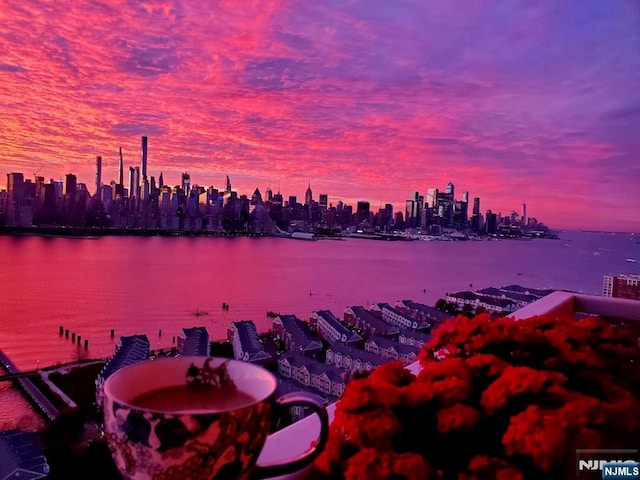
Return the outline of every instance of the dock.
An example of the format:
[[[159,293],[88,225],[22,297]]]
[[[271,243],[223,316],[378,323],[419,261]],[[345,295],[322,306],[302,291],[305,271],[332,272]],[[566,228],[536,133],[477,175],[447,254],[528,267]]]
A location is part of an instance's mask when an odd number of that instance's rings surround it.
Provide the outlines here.
[[[35,385],[30,378],[19,375],[22,373],[6,354],[0,349],[0,367],[10,375],[15,375],[15,378],[21,388],[27,395],[32,402],[46,418],[52,421],[58,416],[59,411],[53,404]]]

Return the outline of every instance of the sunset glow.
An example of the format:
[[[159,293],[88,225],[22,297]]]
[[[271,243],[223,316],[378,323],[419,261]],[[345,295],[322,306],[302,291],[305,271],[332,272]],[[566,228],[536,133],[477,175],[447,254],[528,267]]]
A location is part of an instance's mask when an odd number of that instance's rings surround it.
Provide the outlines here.
[[[149,136],[149,173],[157,178],[162,170],[165,182],[176,185],[185,169],[195,184],[222,188],[228,174],[235,190],[250,195],[256,187],[302,197],[309,181],[315,195],[329,193],[329,202],[367,200],[377,212],[378,204],[391,203],[402,212],[411,192],[443,187],[452,180],[460,197],[462,190],[481,198],[482,212],[489,208],[506,216],[526,201],[529,215],[553,227],[640,231],[640,9],[637,2],[582,0],[557,2],[375,1],[293,1],[109,0],[94,1],[0,0],[0,188],[6,188],[6,174],[15,171],[57,179],[74,172],[93,194],[95,158],[102,155],[104,183],[117,179],[118,148],[123,147],[125,168],[140,164],[140,136]]]

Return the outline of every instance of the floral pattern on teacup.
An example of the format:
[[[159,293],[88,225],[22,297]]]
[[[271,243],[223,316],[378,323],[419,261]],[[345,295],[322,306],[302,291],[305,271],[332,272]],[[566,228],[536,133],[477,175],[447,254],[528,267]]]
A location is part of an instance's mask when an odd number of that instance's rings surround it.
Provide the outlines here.
[[[148,411],[120,403],[109,398],[105,398],[105,428],[109,445],[118,468],[130,479],[169,480],[212,480],[236,478],[247,478],[252,472],[269,430],[273,395],[262,401],[239,409],[217,413],[169,414]],[[226,369],[213,369],[207,362],[201,369],[192,365],[187,378],[199,378],[198,386],[212,379],[211,384],[228,387]]]

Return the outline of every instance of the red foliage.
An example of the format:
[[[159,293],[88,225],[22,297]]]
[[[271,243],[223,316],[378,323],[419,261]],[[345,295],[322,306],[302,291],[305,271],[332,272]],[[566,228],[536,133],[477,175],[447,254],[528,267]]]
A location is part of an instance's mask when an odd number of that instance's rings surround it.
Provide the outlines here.
[[[367,378],[350,381],[337,408],[327,447],[316,462],[316,470],[332,478],[359,479],[394,478],[399,479],[436,478],[464,480],[481,479],[522,480],[528,478],[561,478],[570,472],[576,448],[628,448],[640,435],[640,350],[637,336],[627,329],[613,326],[599,319],[556,319],[549,316],[540,316],[518,321],[507,318],[492,320],[486,314],[470,319],[461,316],[445,322],[433,332],[432,340],[424,347],[419,357],[423,370],[415,377],[396,361],[379,367]]]

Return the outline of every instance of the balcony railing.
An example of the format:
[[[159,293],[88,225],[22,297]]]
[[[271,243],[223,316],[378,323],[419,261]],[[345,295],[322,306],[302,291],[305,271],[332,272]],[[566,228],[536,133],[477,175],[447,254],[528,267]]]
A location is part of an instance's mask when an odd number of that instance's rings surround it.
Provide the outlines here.
[[[622,299],[560,291],[557,291],[516,311],[508,316],[518,319],[523,319],[538,315],[549,314],[559,317],[574,316],[578,314],[596,315],[617,322],[638,322],[640,328],[640,301]],[[284,461],[307,450],[310,444],[317,439],[320,431],[320,422],[316,416],[312,415],[301,420],[288,427],[269,436],[259,460],[259,464]],[[303,471],[299,473],[276,478],[282,480],[292,480],[302,477]],[[420,369],[419,363],[415,362],[406,367],[413,373],[418,373]],[[333,420],[336,404],[332,404],[327,408],[330,421]]]

